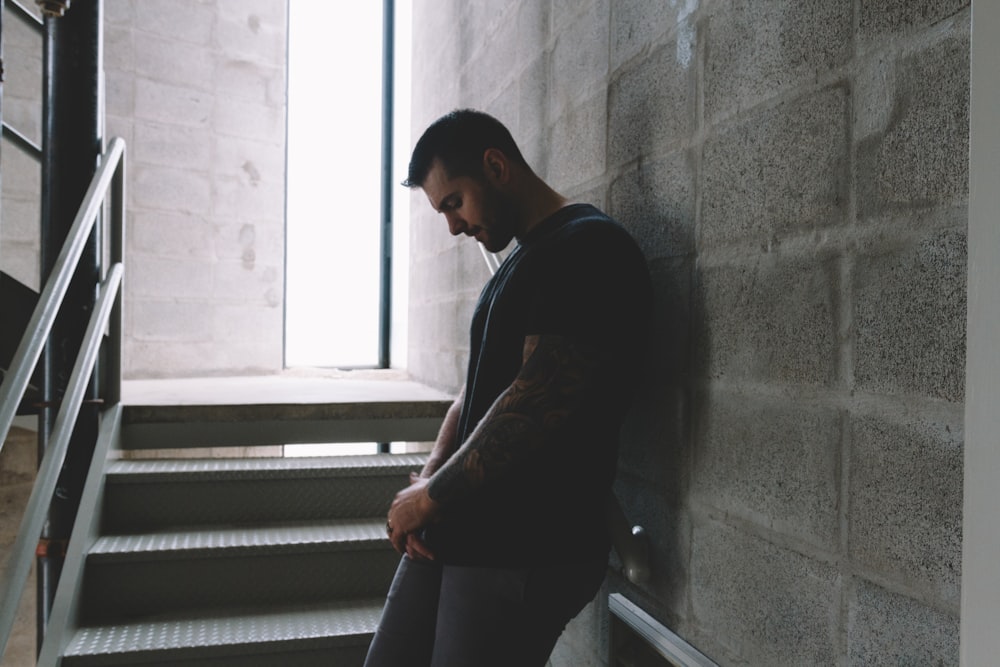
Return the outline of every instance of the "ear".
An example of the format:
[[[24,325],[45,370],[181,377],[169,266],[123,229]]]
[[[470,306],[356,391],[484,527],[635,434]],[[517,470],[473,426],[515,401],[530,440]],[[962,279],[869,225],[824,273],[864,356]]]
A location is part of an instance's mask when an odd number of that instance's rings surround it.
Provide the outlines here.
[[[490,148],[485,151],[483,157],[483,164],[484,174],[488,180],[496,184],[504,184],[510,179],[510,165],[506,156],[501,150],[494,148]]]

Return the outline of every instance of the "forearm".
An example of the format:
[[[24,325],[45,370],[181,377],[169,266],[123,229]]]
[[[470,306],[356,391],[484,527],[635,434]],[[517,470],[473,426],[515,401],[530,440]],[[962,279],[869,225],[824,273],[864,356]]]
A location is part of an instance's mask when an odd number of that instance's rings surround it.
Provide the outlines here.
[[[428,490],[430,498],[445,505],[460,501],[485,485],[508,474],[512,468],[528,464],[540,448],[545,446],[564,425],[568,417],[580,407],[592,390],[597,368],[596,356],[592,350],[559,336],[529,336],[525,342],[523,366],[516,379],[497,399],[466,441],[431,478]]]
[[[421,477],[430,477],[447,461],[458,448],[458,425],[464,399],[464,388],[447,411],[428,459],[420,474]]]

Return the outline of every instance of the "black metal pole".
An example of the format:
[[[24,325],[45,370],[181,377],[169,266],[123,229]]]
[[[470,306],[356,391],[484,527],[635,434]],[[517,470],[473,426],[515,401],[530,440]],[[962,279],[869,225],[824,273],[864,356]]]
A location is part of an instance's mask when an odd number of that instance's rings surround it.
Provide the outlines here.
[[[383,0],[382,120],[381,195],[381,261],[380,284],[381,289],[380,312],[380,338],[379,367],[390,368],[392,293],[392,256],[393,126],[394,106],[393,102],[394,72],[394,0]]]
[[[42,182],[40,266],[43,284],[51,272],[98,163],[103,141],[103,107],[101,99],[102,20],[103,0],[75,2],[59,16],[58,3],[40,2],[46,10],[43,65]],[[38,647],[44,636],[68,542],[98,431],[97,383],[95,374],[91,381],[73,435],[38,549],[37,574],[38,596]],[[101,270],[101,224],[97,225],[89,238],[43,354],[42,403],[39,414],[39,461],[44,455],[75,359],[79,352],[89,316],[95,305]]]

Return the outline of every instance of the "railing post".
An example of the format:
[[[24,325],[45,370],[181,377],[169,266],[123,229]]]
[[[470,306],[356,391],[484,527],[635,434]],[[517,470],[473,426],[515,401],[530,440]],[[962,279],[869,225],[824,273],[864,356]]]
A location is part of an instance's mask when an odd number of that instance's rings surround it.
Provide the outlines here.
[[[44,20],[42,206],[40,261],[43,285],[50,274],[86,192],[102,151],[103,123],[101,92],[103,0],[73,3],[61,17],[48,12]],[[68,541],[98,430],[98,388],[95,374],[91,378],[44,529],[40,546],[37,572],[38,592],[38,646],[42,643]],[[44,457],[66,385],[90,315],[94,308],[101,275],[101,224],[97,224],[89,239],[42,357],[42,405],[39,415],[39,461]],[[54,3],[39,2],[46,11]]]

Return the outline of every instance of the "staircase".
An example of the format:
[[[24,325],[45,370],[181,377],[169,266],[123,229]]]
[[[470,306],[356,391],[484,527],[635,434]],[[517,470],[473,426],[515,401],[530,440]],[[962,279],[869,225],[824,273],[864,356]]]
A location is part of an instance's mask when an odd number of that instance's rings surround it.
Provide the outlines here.
[[[384,537],[385,516],[392,497],[424,463],[424,454],[377,454],[357,456],[202,458],[185,454],[207,446],[267,447],[300,441],[431,441],[450,402],[447,397],[408,382],[366,383],[325,381],[337,396],[309,396],[309,402],[244,402],[219,405],[186,397],[186,404],[126,405],[95,496],[93,528],[81,551],[79,580],[61,583],[56,608],[71,595],[64,637],[55,640],[63,667],[102,665],[177,665],[258,666],[361,665],[399,557]],[[131,459],[129,451],[171,447],[171,458]],[[230,388],[229,394],[249,391],[243,382]]]

